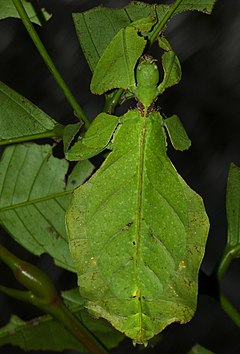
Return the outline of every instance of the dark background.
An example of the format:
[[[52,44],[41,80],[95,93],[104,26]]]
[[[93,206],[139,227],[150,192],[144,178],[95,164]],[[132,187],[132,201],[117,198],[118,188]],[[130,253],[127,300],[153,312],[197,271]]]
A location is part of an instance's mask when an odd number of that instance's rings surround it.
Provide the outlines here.
[[[240,166],[240,4],[239,0],[218,0],[211,16],[195,12],[179,15],[170,22],[166,35],[182,63],[183,77],[179,85],[170,89],[159,99],[158,103],[167,115],[178,114],[181,118],[192,141],[191,150],[181,153],[169,149],[170,156],[177,169],[190,186],[203,197],[211,224],[211,230],[201,271],[210,276],[225,246],[227,229],[225,210],[225,193],[228,170],[231,161]],[[51,116],[62,123],[70,123],[75,121],[72,111],[65,98],[48,71],[20,21],[15,19],[0,20],[0,79],[36,104]],[[86,63],[77,40],[71,16],[71,12],[81,12],[101,4],[113,7],[121,7],[127,5],[129,1],[43,0],[39,3],[54,15],[44,28],[38,28],[38,32],[57,66],[87,115],[92,119],[103,109],[103,98],[90,95],[89,88],[91,73]],[[240,354],[239,330],[220,308],[215,295],[216,288],[211,279],[201,275],[199,305],[195,318],[187,325],[171,325],[165,332],[162,342],[156,348],[147,348],[146,353],[177,354],[184,354],[197,342],[220,354]],[[34,257],[20,247],[1,231],[1,242],[15,252],[18,256],[35,263],[48,273],[59,289],[69,289],[76,284],[75,276],[57,269],[48,256]],[[29,319],[38,314],[37,310],[0,294],[0,326],[8,322],[11,313],[15,313],[24,319]],[[239,280],[239,261],[234,261],[224,280],[222,286],[234,304],[240,309],[239,298],[240,291]],[[140,349],[133,349],[130,341],[126,339],[121,346],[111,353],[138,353]],[[24,353],[20,349],[8,346],[0,349],[1,354]],[[12,276],[1,263],[0,268],[0,277],[8,280]],[[69,354],[73,351],[64,351]],[[156,51],[155,58],[159,55]]]

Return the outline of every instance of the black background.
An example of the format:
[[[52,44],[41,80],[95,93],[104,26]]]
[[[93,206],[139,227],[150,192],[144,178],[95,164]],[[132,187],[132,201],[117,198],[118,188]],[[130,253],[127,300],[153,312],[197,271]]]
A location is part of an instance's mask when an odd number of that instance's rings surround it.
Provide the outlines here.
[[[175,113],[179,115],[192,141],[191,150],[181,153],[169,149],[169,154],[177,169],[190,186],[202,196],[211,222],[211,228],[202,270],[206,275],[210,275],[221,255],[226,241],[227,227],[225,211],[225,193],[228,170],[231,161],[240,166],[240,0],[218,0],[211,16],[195,12],[179,15],[170,22],[166,35],[182,63],[183,77],[179,85],[170,89],[159,99],[158,104],[168,116]],[[58,121],[66,124],[76,121],[65,98],[48,71],[20,21],[15,19],[0,20],[0,79],[5,83],[25,96]],[[129,1],[43,0],[39,2],[54,16],[43,28],[37,28],[39,34],[58,68],[88,116],[92,120],[103,108],[103,98],[90,95],[89,88],[91,74],[77,40],[71,16],[71,12],[81,12],[101,4],[105,6],[120,7],[127,5]],[[201,275],[199,303],[195,318],[187,325],[172,324],[164,333],[163,339],[156,348],[147,348],[146,353],[177,354],[186,353],[197,342],[220,354],[240,354],[239,330],[221,309],[217,301],[215,285],[211,278]],[[75,276],[57,269],[48,256],[34,257],[17,245],[1,230],[1,242],[15,252],[18,256],[35,263],[48,273],[59,289],[69,289],[76,284]],[[11,313],[15,313],[26,320],[40,313],[35,309],[0,294],[0,326],[8,322]],[[239,280],[239,261],[234,261],[222,284],[224,290],[234,304],[240,309],[239,298],[240,291]],[[111,353],[138,353],[139,349],[132,348],[131,341],[125,340],[121,346]],[[0,269],[0,277],[7,284],[12,284],[10,272],[1,264]],[[23,353],[20,349],[7,346],[0,349],[2,354]],[[154,51],[155,58],[159,56],[159,51]],[[71,350],[64,353],[76,353]]]

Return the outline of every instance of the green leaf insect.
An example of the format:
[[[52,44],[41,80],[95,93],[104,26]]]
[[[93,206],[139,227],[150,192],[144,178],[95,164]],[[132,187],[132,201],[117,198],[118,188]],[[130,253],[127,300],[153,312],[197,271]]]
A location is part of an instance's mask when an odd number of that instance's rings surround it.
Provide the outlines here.
[[[158,68],[154,59],[145,55],[140,61],[136,70],[136,83],[130,87],[138,101],[137,108],[129,111],[121,117],[101,113],[94,121],[84,137],[74,147],[74,154],[70,149],[68,159],[83,159],[91,157],[107,148],[110,152],[104,162],[98,170],[86,183],[75,190],[66,218],[66,223],[70,244],[70,249],[76,265],[80,292],[85,301],[85,306],[94,316],[105,318],[117,329],[132,339],[134,343],[145,343],[155,335],[159,333],[168,325],[174,322],[186,323],[192,318],[196,309],[198,285],[198,272],[202,260],[209,227],[209,223],[202,200],[184,181],[175,169],[167,155],[166,126],[173,144],[183,150],[190,146],[189,140],[175,117],[168,123],[154,107],[155,100],[164,87],[158,84],[159,78]]]

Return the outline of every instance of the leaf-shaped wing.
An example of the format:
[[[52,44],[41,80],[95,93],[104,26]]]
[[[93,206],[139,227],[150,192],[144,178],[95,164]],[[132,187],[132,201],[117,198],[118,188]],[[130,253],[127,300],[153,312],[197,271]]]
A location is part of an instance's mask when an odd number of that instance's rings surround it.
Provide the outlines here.
[[[166,154],[166,139],[159,112],[153,112],[147,117],[142,117],[136,109],[129,112],[121,118],[122,124],[118,126],[113,138],[113,150],[100,168],[89,181],[75,191],[66,219],[72,256],[75,260],[79,281],[81,295],[87,300],[87,308],[97,315],[107,319],[118,329],[137,342],[144,342],[161,331],[169,324],[176,321],[184,323],[191,319],[196,308],[198,272],[203,255],[209,224],[201,198],[189,188],[177,173]]]
[[[93,167],[87,160],[78,165],[69,177],[67,187],[65,182],[65,178],[68,168],[68,163],[64,160],[58,159],[52,156],[52,147],[48,145],[22,144],[9,146],[5,149],[0,162],[0,224],[22,245],[34,254],[39,255],[46,252],[52,256],[58,265],[69,270],[74,271],[74,266],[69,251],[64,222],[66,209],[68,205],[71,192],[72,189],[79,185],[92,173]],[[79,165],[82,172],[79,171]]]
[[[115,36],[109,44],[101,57],[95,69],[91,83],[91,92],[97,94],[101,94],[114,88],[121,88],[126,89],[134,86],[135,82],[134,68],[138,60],[142,54],[146,44],[146,40],[142,37],[139,36],[137,30],[133,27],[129,27],[120,30]]]
[[[84,137],[73,145],[73,147],[65,153],[66,158],[71,161],[85,160],[94,156],[98,154],[105,149],[109,142],[119,121],[118,117],[104,113],[100,113],[94,120],[91,124]]]

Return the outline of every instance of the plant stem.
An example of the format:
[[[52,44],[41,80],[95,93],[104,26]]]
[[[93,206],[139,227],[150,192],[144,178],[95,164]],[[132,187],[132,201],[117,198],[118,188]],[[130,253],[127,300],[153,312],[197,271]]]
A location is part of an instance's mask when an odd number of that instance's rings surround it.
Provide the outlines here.
[[[103,346],[81,322],[79,322],[77,318],[69,311],[65,305],[61,301],[61,305],[52,306],[50,314],[61,323],[62,323],[65,328],[71,333],[93,354],[108,354],[108,351]]]
[[[234,247],[227,246],[225,251],[217,267],[217,273],[218,281],[220,282],[230,265],[233,259],[237,258],[239,257],[240,249],[240,245],[238,245]]]
[[[105,348],[93,335],[67,308],[60,297],[54,285],[45,273],[35,266],[18,258],[6,248],[0,244],[0,260],[6,264],[10,268],[18,282],[29,290],[25,291],[13,289],[0,285],[0,291],[12,297],[32,304],[49,314],[58,321],[81,343],[93,354],[108,354],[108,352]]]
[[[48,138],[62,138],[65,126],[59,124],[52,130],[46,131],[42,133],[34,134],[28,136],[24,136],[8,139],[0,140],[0,146],[5,145],[7,145],[21,143],[34,140]]]
[[[174,4],[170,7],[169,11],[167,12],[163,18],[156,26],[152,32],[149,38],[149,46],[151,46],[156,40],[159,35],[159,34],[165,26],[168,21],[179,6],[183,0],[176,0]]]
[[[120,99],[122,94],[124,91],[123,89],[119,89],[117,90],[116,90],[112,98],[110,99],[106,99],[106,103],[105,106],[104,111],[110,114],[114,113],[116,107]]]
[[[216,271],[219,284],[220,286],[220,281],[224,276],[230,265],[233,259],[237,258],[239,257],[240,249],[240,245],[232,246],[228,245],[217,267],[216,266],[217,271]],[[240,327],[240,314],[238,310],[234,307],[224,294],[220,290],[219,299],[220,303],[223,309],[238,327]]]
[[[220,295],[220,302],[223,309],[233,321],[239,328],[240,326],[240,314],[237,310],[226,297],[222,292]]]
[[[43,44],[33,26],[22,4],[21,0],[12,0],[21,18],[23,23],[34,43],[43,59],[54,78],[59,86],[62,90],[71,106],[77,115],[79,119],[82,119],[85,123],[87,129],[90,123],[86,116],[84,112],[74,97],[69,88],[63,79],[52,60]]]

